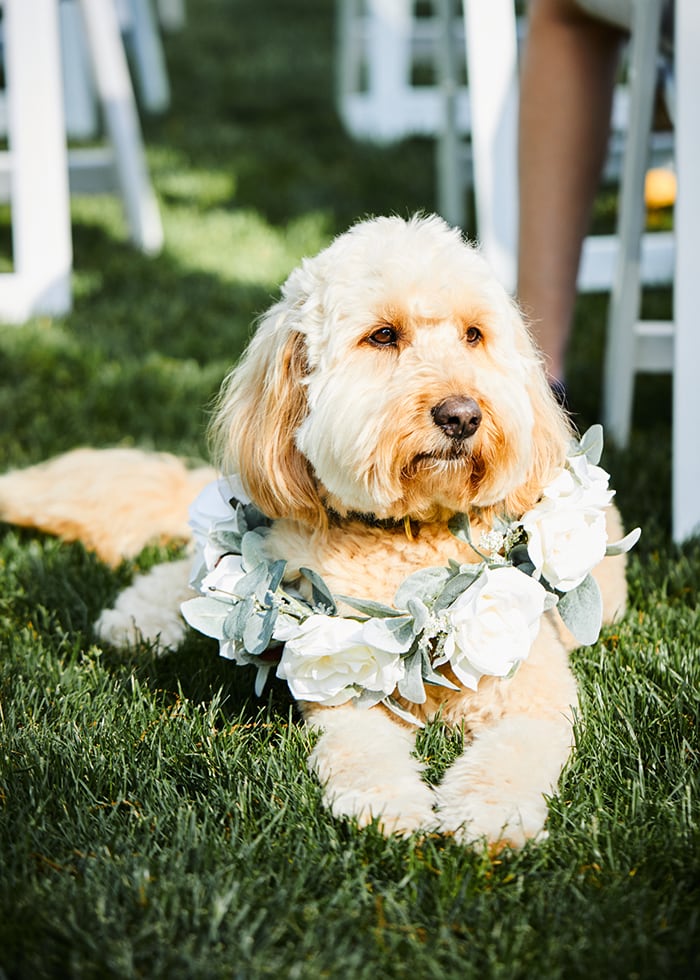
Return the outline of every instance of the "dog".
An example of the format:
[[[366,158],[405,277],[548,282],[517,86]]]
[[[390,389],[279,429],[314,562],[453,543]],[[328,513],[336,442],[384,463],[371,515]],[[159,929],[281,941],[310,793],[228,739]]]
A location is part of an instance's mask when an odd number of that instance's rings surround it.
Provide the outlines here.
[[[285,560],[285,581],[298,584],[303,567],[316,570],[334,594],[370,598],[389,606],[403,580],[422,569],[482,561],[479,544],[505,514],[512,521],[533,510],[564,465],[573,435],[570,419],[554,398],[522,315],[477,250],[435,215],[405,220],[392,216],[361,221],[291,273],[278,300],[261,319],[246,351],[222,387],[212,425],[213,467],[188,468],[176,457],[121,450],[77,450],[46,464],[0,477],[0,517],[84,542],[111,564],[136,553],[152,537],[188,537],[187,508],[192,499],[216,474],[235,474],[248,498],[272,521],[263,545],[270,561]],[[572,749],[577,693],[567,654],[576,643],[554,608],[543,614],[532,648],[513,676],[487,675],[468,687],[447,662],[437,669],[449,686],[427,684],[425,701],[416,704],[396,694],[401,717],[381,703],[367,709],[348,701],[332,707],[308,700],[299,704],[305,722],[321,732],[310,759],[332,814],[366,824],[375,821],[385,833],[446,832],[462,841],[519,847],[543,834],[548,802]],[[143,637],[176,648],[187,629],[177,610],[188,594],[189,559],[162,565],[136,580],[97,621],[98,634],[118,645]],[[464,749],[437,786],[428,785],[414,750],[415,726],[435,718],[464,732]],[[623,613],[626,600],[624,560],[605,558],[595,569],[607,622]],[[458,514],[470,515],[470,540],[457,538],[447,525]],[[619,533],[619,515],[612,506],[606,511],[610,535]]]

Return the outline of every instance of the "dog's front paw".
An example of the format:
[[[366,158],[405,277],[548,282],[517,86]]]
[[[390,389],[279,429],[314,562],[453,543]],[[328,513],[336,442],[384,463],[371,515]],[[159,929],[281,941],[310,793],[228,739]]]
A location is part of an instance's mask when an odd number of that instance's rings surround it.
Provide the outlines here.
[[[188,559],[156,566],[147,573],[136,578],[132,584],[119,595],[113,607],[102,611],[94,626],[95,630],[100,639],[114,646],[130,646],[143,641],[159,645],[163,649],[177,649],[183,641],[187,628],[180,612],[180,603],[192,594],[187,584],[190,563]]]
[[[552,793],[570,749],[571,730],[569,721],[563,716],[555,720],[520,716],[502,720],[492,728],[482,731],[448,770],[436,791],[439,830],[451,833],[462,842],[470,843],[485,839],[491,845],[521,847],[530,839],[541,838],[547,815],[546,794]]]
[[[497,793],[464,795],[458,800],[445,801],[438,792],[437,827],[439,832],[452,834],[460,843],[470,844],[485,840],[489,846],[508,846],[516,849],[524,846],[528,840],[545,838],[544,825],[548,814],[544,796],[517,804],[505,794],[499,799]]]
[[[421,782],[403,795],[397,792],[395,787],[386,787],[374,786],[361,789],[355,787],[350,790],[331,792],[326,789],[324,796],[325,802],[335,817],[346,817],[355,819],[359,826],[366,826],[375,821],[383,833],[407,836],[414,832],[422,830],[427,831],[436,829],[436,817],[433,807],[435,801],[433,791],[425,784]]]

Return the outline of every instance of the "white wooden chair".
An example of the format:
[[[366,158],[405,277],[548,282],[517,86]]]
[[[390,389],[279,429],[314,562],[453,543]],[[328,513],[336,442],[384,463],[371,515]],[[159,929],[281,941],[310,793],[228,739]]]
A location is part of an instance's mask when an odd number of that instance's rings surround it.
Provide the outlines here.
[[[638,0],[634,5],[629,65],[631,98],[628,132],[620,191],[620,201],[617,233],[619,245],[608,316],[603,391],[603,420],[607,431],[619,446],[627,446],[631,425],[635,376],[637,372],[673,372],[673,322],[640,320],[642,282],[640,258],[644,227],[644,183],[649,157],[649,146],[657,78],[656,70],[663,0]]]
[[[113,0],[78,0],[85,32],[85,53],[91,69],[108,139],[106,146],[66,151],[66,122],[64,114],[60,32],[62,12],[58,0],[0,0],[3,13],[3,44],[6,84],[4,121],[9,150],[0,154],[0,195],[11,204],[13,271],[0,276],[0,321],[19,323],[36,314],[62,315],[70,309],[72,260],[69,192],[110,191],[121,195],[132,242],[146,253],[156,253],[162,247],[163,235],[160,215],[148,175],[138,117]]]

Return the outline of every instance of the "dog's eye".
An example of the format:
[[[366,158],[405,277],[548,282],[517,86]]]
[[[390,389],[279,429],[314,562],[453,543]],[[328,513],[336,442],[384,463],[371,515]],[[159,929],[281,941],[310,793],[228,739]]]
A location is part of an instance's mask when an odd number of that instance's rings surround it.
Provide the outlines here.
[[[369,338],[369,341],[376,346],[382,347],[395,346],[397,341],[397,334],[395,329],[389,325],[385,325],[372,333]]]
[[[483,338],[483,334],[479,328],[475,326],[472,326],[467,329],[465,337],[468,344],[472,346],[475,346],[479,344]]]

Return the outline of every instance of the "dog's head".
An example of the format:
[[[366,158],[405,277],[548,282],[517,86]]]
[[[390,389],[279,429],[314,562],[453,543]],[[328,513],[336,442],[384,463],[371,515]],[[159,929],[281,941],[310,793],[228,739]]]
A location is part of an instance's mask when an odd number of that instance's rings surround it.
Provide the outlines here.
[[[223,472],[238,472],[253,501],[270,517],[293,517],[318,523],[328,511],[357,512],[383,518],[441,519],[450,514],[480,508],[517,516],[533,504],[564,459],[570,433],[568,422],[551,395],[542,367],[519,312],[477,251],[437,217],[411,219],[382,218],[361,222],[291,274],[282,290],[282,299],[265,314],[243,358],[224,384],[212,429],[214,453]]]

